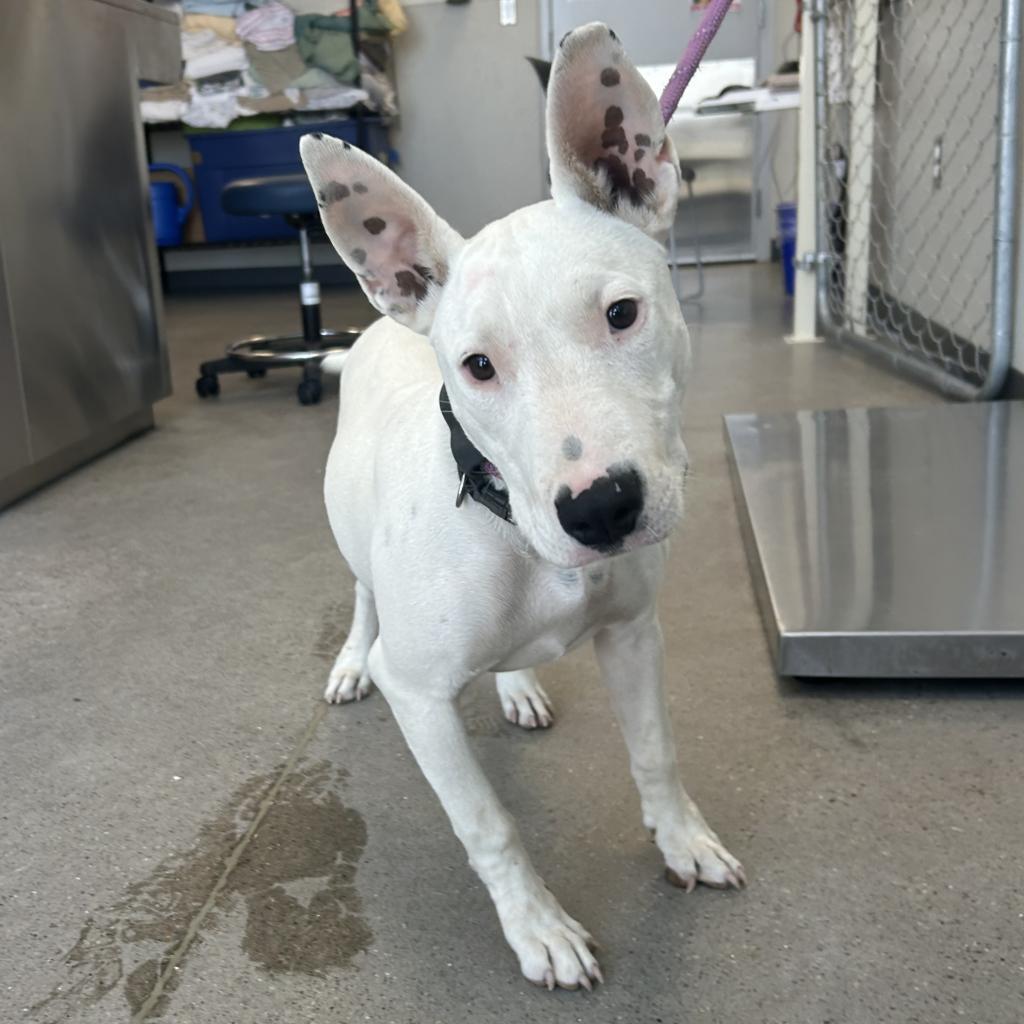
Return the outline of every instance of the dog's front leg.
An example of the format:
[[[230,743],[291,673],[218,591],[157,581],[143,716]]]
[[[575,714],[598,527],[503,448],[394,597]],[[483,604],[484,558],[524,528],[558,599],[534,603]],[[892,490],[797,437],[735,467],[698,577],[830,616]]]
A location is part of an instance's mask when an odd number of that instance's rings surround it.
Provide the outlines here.
[[[723,846],[681,784],[663,684],[663,642],[657,618],[652,611],[633,622],[605,628],[595,636],[595,648],[629,752],[632,773],[640,793],[644,824],[652,831],[666,861],[666,874],[670,881],[691,892],[698,881],[716,887],[745,886],[743,867]]]
[[[455,706],[454,698],[427,693],[423,684],[394,671],[379,639],[370,652],[370,670],[375,681],[388,702],[419,766],[441,802],[468,855],[469,861],[491,893],[507,941],[518,956],[523,974],[534,983],[548,987],[591,988],[591,980],[601,980],[600,970],[589,948],[593,943],[585,929],[562,909],[531,864],[512,819],[500,803],[476,759]]]

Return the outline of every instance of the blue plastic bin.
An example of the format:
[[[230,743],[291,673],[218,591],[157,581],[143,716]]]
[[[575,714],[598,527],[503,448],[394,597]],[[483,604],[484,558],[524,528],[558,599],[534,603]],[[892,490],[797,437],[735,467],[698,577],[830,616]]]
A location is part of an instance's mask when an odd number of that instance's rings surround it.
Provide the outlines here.
[[[363,118],[245,131],[206,132],[188,135],[193,161],[197,191],[207,242],[224,242],[292,238],[298,234],[280,217],[245,217],[226,214],[221,205],[221,192],[225,185],[237,179],[271,175],[303,173],[298,148],[301,136],[317,131],[332,135],[366,149],[375,155],[388,150],[387,131],[378,118]]]
[[[790,296],[794,295],[795,285],[795,269],[797,210],[796,204],[791,202],[785,202],[777,205],[777,218],[781,257],[784,279],[785,295]]]

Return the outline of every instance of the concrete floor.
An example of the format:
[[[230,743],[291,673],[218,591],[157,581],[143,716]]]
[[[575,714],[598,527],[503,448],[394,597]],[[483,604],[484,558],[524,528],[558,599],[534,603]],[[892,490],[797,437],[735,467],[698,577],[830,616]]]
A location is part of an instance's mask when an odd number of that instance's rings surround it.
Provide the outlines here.
[[[538,991],[522,980],[485,895],[404,746],[382,698],[330,709],[319,698],[351,607],[350,584],[321,511],[320,479],[336,413],[333,394],[316,409],[296,404],[292,376],[225,380],[219,400],[199,403],[191,389],[196,364],[236,335],[290,328],[296,315],[291,293],[175,299],[167,304],[176,396],[158,406],[158,428],[0,514],[0,1021],[357,1022],[388,1024],[564,1022],[765,1022],[795,1024],[968,1021],[1013,1024],[1024,1018],[1024,706],[1018,686],[956,683],[813,684],[774,679],[751,593],[729,481],[720,416],[727,411],[929,402],[936,399],[828,346],[786,347],[777,268],[713,269],[702,307],[687,307],[697,351],[687,419],[696,474],[663,605],[672,711],[688,788],[752,879],[747,892],[682,894],[662,881],[659,856],[640,825],[638,805],[591,654],[584,651],[541,671],[559,715],[554,730],[534,736],[505,723],[490,688],[467,694],[464,711],[479,752],[551,888],[600,941],[606,984],[593,994]],[[369,319],[361,298],[340,291],[326,302],[334,325]]]

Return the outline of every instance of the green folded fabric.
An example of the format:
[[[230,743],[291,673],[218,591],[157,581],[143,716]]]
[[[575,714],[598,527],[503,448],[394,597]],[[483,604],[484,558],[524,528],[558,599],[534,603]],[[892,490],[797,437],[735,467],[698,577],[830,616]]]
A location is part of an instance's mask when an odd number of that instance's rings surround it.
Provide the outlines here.
[[[350,82],[355,81],[359,73],[359,64],[351,37],[351,19],[347,16],[300,15],[295,18],[294,28],[297,46],[300,54],[307,65],[327,71],[342,81]],[[390,32],[390,24],[379,11],[375,2],[366,2],[360,9],[358,19],[359,33],[386,35]]]

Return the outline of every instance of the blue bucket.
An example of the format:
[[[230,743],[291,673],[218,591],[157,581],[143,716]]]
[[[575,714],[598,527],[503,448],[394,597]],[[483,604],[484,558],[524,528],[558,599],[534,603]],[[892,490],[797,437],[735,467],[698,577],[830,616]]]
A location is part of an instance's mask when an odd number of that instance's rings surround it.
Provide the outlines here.
[[[797,223],[797,208],[795,203],[785,202],[777,205],[776,209],[785,292],[786,296],[793,296],[795,288],[795,266]]]
[[[181,182],[184,189],[184,202],[178,203],[178,186],[170,182],[151,182],[149,188],[155,239],[158,247],[163,247],[180,245],[182,240],[182,227],[192,208],[194,200],[194,193],[191,179],[185,169],[177,165],[166,163],[154,163],[149,165],[150,172],[167,172],[176,176]]]

